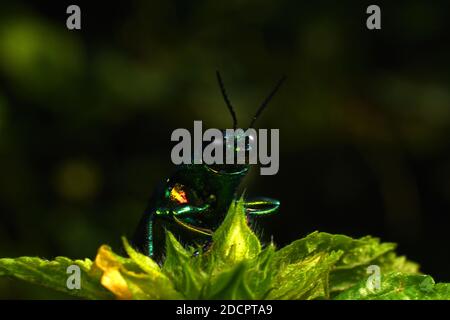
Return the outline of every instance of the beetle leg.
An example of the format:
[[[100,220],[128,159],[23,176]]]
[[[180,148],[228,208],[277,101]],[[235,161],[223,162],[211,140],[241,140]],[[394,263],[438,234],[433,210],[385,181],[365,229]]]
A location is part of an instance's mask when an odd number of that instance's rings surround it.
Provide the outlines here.
[[[148,256],[152,257],[154,253],[153,231],[154,214],[146,210],[140,221],[136,230],[132,238],[132,242],[136,249],[143,253],[147,254]]]
[[[244,206],[247,214],[252,216],[256,216],[272,214],[275,213],[278,209],[280,205],[280,201],[274,199],[263,197],[259,197],[261,198],[257,198],[245,201]]]
[[[181,217],[186,216],[191,216],[195,217],[195,215],[203,212],[210,207],[206,204],[202,206],[196,206],[188,204],[183,204],[172,208],[166,207],[161,207],[159,208],[155,211],[156,215],[163,216],[177,216]]]
[[[185,205],[180,205],[174,208],[160,208],[156,210],[156,215],[164,215],[168,217],[172,217],[175,222],[181,226],[193,232],[194,232],[209,236],[212,235],[212,231],[209,229],[196,226],[189,222],[184,220],[183,218],[188,218],[192,217],[195,220],[195,216],[203,212],[210,207],[208,203],[202,206],[195,206],[187,204]]]

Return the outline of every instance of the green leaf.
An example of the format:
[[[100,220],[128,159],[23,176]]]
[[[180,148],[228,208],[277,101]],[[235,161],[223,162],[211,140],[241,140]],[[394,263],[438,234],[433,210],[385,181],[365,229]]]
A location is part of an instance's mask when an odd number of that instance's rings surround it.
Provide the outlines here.
[[[130,257],[142,270],[146,274],[131,272],[133,271],[121,269],[133,295],[133,299],[141,298],[150,299],[177,299],[182,298],[182,295],[176,291],[169,277],[164,274],[158,264],[149,257],[142,254],[133,249],[124,236],[122,239],[125,250]]]
[[[322,252],[309,255],[308,257],[294,263],[281,264],[279,272],[274,280],[274,286],[268,297],[270,299],[304,299],[327,298],[329,294],[328,285],[328,279],[329,273],[334,264],[339,260],[343,253],[342,251],[334,251],[330,253]]]
[[[176,239],[173,234],[167,231],[166,234],[166,258],[163,267],[164,272],[168,275],[174,284],[176,290],[182,293],[186,298],[193,299],[197,299],[201,294],[202,288],[202,284],[207,276],[199,267],[199,265],[192,263],[192,253],[185,249]]]
[[[266,298],[272,289],[274,283],[274,279],[279,272],[278,268],[274,268],[272,264],[275,253],[275,247],[272,242],[271,244],[262,250],[258,256],[250,261],[250,268],[247,274],[247,282],[249,287],[256,297],[260,299]]]
[[[227,268],[222,265],[222,268],[217,268],[213,270],[206,284],[206,288],[202,298],[213,299],[242,299],[249,300],[266,298],[272,287],[273,280],[277,272],[277,270],[271,268],[271,262],[276,248],[271,244],[260,252],[258,256],[252,259],[248,259],[232,264]]]
[[[275,259],[280,262],[287,263],[292,263],[302,259],[313,253],[321,252],[342,251],[343,253],[340,260],[336,264],[336,269],[348,269],[367,264],[385,253],[395,249],[396,245],[393,243],[380,243],[379,239],[368,236],[358,239],[353,239],[347,236],[341,235],[334,235],[326,233],[314,232],[302,239],[295,241],[277,252]]]
[[[261,252],[261,245],[259,239],[250,228],[247,223],[243,199],[238,200],[240,201],[234,201],[231,205],[227,214],[223,222],[213,235],[213,243],[210,254],[217,263],[223,262],[227,264],[234,263],[247,259],[255,257]]]
[[[396,246],[394,243],[381,243],[378,238],[367,236],[359,239],[355,239],[342,235],[333,235],[326,233],[315,232],[302,239],[298,240],[278,251],[275,258],[275,265],[279,267],[283,265],[304,259],[312,254],[316,254],[320,252],[328,252],[339,251],[343,254],[331,269],[329,276],[329,289],[332,297],[340,292],[351,287],[363,279],[368,277],[367,272],[367,267],[373,264],[377,265],[381,268],[383,272],[400,271],[407,273],[417,273],[418,265],[408,261],[403,257],[397,257],[393,251]]]
[[[247,275],[249,267],[248,263],[242,261],[228,270],[213,275],[209,280],[203,297],[209,299],[232,300],[250,300],[256,298],[250,289],[247,282]]]
[[[435,284],[434,280],[430,276],[422,275],[413,275],[403,274],[399,272],[393,272],[386,275],[381,274],[380,289],[372,288],[367,286],[367,280],[361,282],[349,289],[339,294],[336,298],[338,300],[421,300],[450,300],[450,284]]]
[[[100,281],[102,285],[113,293],[117,299],[178,299],[182,297],[174,288],[172,283],[168,277],[156,269],[146,265],[141,269],[138,263],[131,259],[121,257],[113,253],[110,247],[103,245],[99,250],[92,269],[100,271]],[[125,249],[130,252],[133,257],[138,260],[140,264],[144,261],[141,256],[130,247]]]
[[[132,295],[131,299],[138,300],[171,300],[182,299],[185,297],[175,290],[171,281],[166,277],[154,277],[150,275],[143,273],[135,273],[131,271],[125,270],[121,270],[121,273],[125,280]]]
[[[381,273],[386,274],[393,272],[401,272],[405,274],[417,274],[419,266],[415,263],[408,260],[403,256],[398,257],[394,252],[389,252],[363,265],[348,269],[337,269],[332,271],[330,275],[330,290],[334,296],[335,295],[342,291],[348,289],[363,279],[367,279],[370,275],[367,270],[370,265],[377,265],[380,269]]]
[[[112,294],[109,292],[100,284],[98,276],[90,272],[92,261],[88,259],[82,260],[74,260],[64,257],[57,257],[51,261],[35,257],[21,257],[17,258],[6,258],[0,259],[0,276],[8,276],[12,277],[60,291],[64,292],[68,294],[82,298],[95,299],[107,299],[112,298]],[[72,273],[67,272],[68,267],[72,265],[76,265],[80,267],[81,282],[80,283],[80,289],[69,289],[67,285],[67,280]]]
[[[211,249],[204,251],[200,248],[186,247],[176,239],[174,234],[166,231],[166,254],[162,266],[132,248],[126,239],[122,238],[124,247],[129,257],[123,257],[114,253],[109,246],[104,245],[100,247],[94,262],[88,259],[74,261],[64,257],[59,257],[52,261],[29,257],[10,259],[0,259],[0,276],[10,276],[60,290],[79,297],[94,299],[114,298],[119,299],[449,299],[450,284],[435,284],[431,277],[418,274],[418,265],[395,253],[395,243],[381,243],[379,239],[367,236],[356,240],[343,235],[315,232],[277,251],[272,242],[262,250],[259,240],[247,224],[242,198],[232,204],[224,221],[214,234]],[[67,267],[74,264],[81,266],[81,290],[69,290],[66,285],[67,277]],[[367,273],[378,266],[381,276],[381,288],[371,289],[367,284],[376,273]]]
[[[160,268],[158,264],[149,257],[142,254],[133,249],[125,237],[122,237],[123,246],[124,246],[126,252],[131,259],[132,260],[144,271],[148,274],[150,275],[154,275],[156,277],[163,276],[163,275]]]

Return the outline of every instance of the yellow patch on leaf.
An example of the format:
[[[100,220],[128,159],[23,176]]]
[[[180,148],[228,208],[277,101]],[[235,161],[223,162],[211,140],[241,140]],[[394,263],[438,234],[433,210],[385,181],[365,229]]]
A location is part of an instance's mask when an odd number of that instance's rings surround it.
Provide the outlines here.
[[[112,292],[118,299],[132,299],[132,294],[129,289],[126,281],[120,272],[121,264],[116,258],[112,252],[110,247],[106,245],[102,245],[99,249],[95,261],[94,266],[102,271],[103,273],[101,277],[101,284],[106,288]]]

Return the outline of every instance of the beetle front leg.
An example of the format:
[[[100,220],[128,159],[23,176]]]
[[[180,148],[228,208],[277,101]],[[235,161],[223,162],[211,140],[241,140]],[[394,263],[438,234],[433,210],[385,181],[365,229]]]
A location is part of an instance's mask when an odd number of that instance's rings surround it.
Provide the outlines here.
[[[186,204],[184,205],[180,205],[173,208],[161,208],[157,209],[156,214],[161,216],[172,217],[177,224],[190,231],[208,236],[212,235],[212,230],[195,225],[195,220],[198,215],[204,212],[209,208],[209,203],[202,206],[195,206]]]
[[[267,215],[275,213],[278,209],[280,205],[280,201],[273,199],[264,197],[260,197],[245,201],[244,206],[245,209],[247,214],[251,216],[258,216]]]
[[[209,208],[209,207],[208,203],[202,206],[196,206],[188,204],[182,204],[184,205],[180,205],[173,207],[162,207],[157,209],[155,213],[160,216],[194,216],[205,211],[205,210]]]

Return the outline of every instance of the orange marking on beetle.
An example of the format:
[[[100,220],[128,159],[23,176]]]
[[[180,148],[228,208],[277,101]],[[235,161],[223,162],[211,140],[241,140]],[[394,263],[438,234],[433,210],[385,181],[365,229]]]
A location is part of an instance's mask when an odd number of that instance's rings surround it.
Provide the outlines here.
[[[185,192],[180,184],[176,184],[172,189],[170,193],[170,199],[176,201],[181,204],[186,203],[188,203],[188,200]]]

